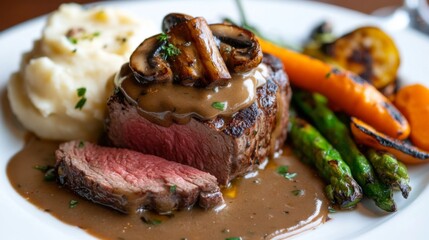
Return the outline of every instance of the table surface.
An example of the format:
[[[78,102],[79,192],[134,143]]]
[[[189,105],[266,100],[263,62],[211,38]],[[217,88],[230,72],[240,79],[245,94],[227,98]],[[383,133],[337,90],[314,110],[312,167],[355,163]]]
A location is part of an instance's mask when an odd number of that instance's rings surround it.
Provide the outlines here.
[[[11,1],[0,1],[0,31],[2,31],[17,24],[30,19],[50,12],[56,9],[62,3],[69,2],[71,1],[59,0],[45,0],[41,1],[27,0],[13,0]],[[319,0],[319,1],[348,8],[369,14],[378,9],[383,7],[400,6],[403,0],[358,0],[360,1],[352,0]],[[72,2],[81,3],[97,2],[93,0],[75,0]]]

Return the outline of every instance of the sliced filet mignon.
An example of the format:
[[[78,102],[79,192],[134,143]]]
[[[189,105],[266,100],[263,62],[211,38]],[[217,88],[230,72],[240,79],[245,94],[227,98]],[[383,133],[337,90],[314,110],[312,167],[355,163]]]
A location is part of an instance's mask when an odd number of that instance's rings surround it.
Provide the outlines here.
[[[164,127],[153,123],[138,113],[138,107],[129,102],[122,91],[118,91],[108,100],[108,117],[106,123],[108,139],[114,146],[132,149],[143,153],[155,155],[173,161],[191,166],[214,175],[220,184],[227,185],[230,180],[251,170],[283,145],[286,136],[288,116],[288,111],[291,94],[290,86],[280,61],[273,56],[265,55],[263,61],[268,66],[270,74],[265,84],[257,89],[257,98],[253,104],[246,108],[241,110],[231,117],[218,116],[214,119],[203,121],[193,117],[187,124],[173,124],[168,127]]]
[[[209,174],[188,166],[173,162],[151,155],[146,155],[135,151],[124,149],[104,147],[87,142],[72,141],[61,145],[56,152],[57,168],[59,182],[83,197],[95,202],[115,209],[125,213],[134,212],[140,210],[152,210],[162,213],[190,207],[196,203],[203,208],[211,208],[224,202],[215,177]]]

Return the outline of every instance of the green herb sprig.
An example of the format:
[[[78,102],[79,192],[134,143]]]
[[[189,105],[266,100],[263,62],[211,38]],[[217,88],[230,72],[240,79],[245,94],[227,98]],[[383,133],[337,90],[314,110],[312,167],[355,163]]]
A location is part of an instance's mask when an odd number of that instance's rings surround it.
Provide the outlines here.
[[[169,37],[168,34],[164,33],[161,33],[158,37],[157,40],[164,44],[163,45],[161,48],[162,50],[161,55],[165,61],[168,57],[173,57],[178,55],[181,53],[180,49],[179,49],[171,43],[168,42]]]

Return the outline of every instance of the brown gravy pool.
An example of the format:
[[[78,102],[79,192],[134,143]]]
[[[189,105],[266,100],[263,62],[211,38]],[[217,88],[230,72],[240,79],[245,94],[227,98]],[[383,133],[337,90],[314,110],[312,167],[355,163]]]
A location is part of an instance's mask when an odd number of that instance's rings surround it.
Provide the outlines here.
[[[245,239],[282,239],[312,228],[325,221],[327,216],[328,203],[323,192],[323,184],[313,171],[296,159],[288,148],[284,149],[282,156],[272,160],[265,170],[259,171],[257,175],[251,178],[238,180],[233,186],[236,190],[236,198],[230,198],[234,191],[228,189],[224,193],[226,207],[218,212],[213,210],[205,211],[196,207],[189,211],[176,212],[173,216],[155,216],[154,220],[161,220],[159,224],[153,225],[145,223],[136,215],[125,215],[90,202],[79,197],[66,189],[60,187],[57,183],[44,181],[42,172],[33,168],[37,165],[54,165],[54,151],[58,147],[58,143],[39,140],[35,138],[31,138],[22,150],[15,155],[10,161],[7,168],[7,174],[10,181],[17,192],[34,205],[64,222],[78,227],[99,238],[110,239],[223,239],[231,237],[241,237]],[[276,173],[276,165],[289,165],[289,172],[295,172],[299,174],[291,181],[286,179]],[[69,208],[70,200],[78,200],[78,205],[73,208]],[[302,190],[302,195],[298,194],[296,190]]]

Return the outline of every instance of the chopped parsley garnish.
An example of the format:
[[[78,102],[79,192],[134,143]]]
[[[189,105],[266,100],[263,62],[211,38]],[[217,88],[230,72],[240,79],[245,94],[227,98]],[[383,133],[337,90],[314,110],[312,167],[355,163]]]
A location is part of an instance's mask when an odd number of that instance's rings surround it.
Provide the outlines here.
[[[40,171],[44,173],[44,180],[47,181],[51,181],[55,180],[56,175],[55,168],[53,166],[47,165],[37,165],[33,167],[33,168]]]
[[[52,168],[51,166],[47,165],[37,165],[33,167],[35,169],[43,172],[44,173],[48,170],[50,169],[48,168]]]
[[[328,207],[328,212],[330,213],[334,213],[337,211],[331,206]]]
[[[332,72],[331,71],[327,73],[326,72],[325,78],[329,78],[331,76]]]
[[[77,89],[77,93],[78,97],[83,97],[84,96],[86,92],[86,88],[82,87]]]
[[[81,98],[77,103],[76,102],[75,109],[77,109],[81,110],[85,104],[87,99],[85,97]]]
[[[297,176],[297,173],[292,173],[288,172],[288,166],[279,166],[277,169],[277,173],[284,177],[285,178],[289,180],[291,180]]]
[[[175,185],[170,186],[170,190],[169,188],[170,192],[171,193],[175,193],[177,188],[177,186]]]
[[[56,174],[55,172],[55,168],[51,168],[45,172],[44,179],[46,181],[54,181],[55,179]]]
[[[215,101],[217,102],[213,102],[211,106],[216,109],[222,111],[224,111],[226,109],[227,103],[225,102],[219,102]]]
[[[145,217],[141,217],[141,220],[145,223],[151,225],[158,225],[162,223],[162,221],[158,219],[152,219]]]
[[[297,189],[292,191],[291,191],[294,196],[302,196],[304,193],[304,191],[299,189]]]
[[[83,148],[85,145],[83,141],[79,141],[78,148]]]
[[[284,165],[283,166],[279,166],[277,169],[277,173],[281,175],[282,175],[288,172],[288,166]]]
[[[76,28],[78,29],[73,29],[69,30],[66,36],[69,42],[76,45],[77,43],[78,45],[79,40],[88,40],[92,41],[95,37],[97,37],[101,35],[101,32],[97,31],[92,33],[93,34],[87,34],[85,30],[81,28]]]
[[[76,90],[77,92],[77,96],[80,98],[78,102],[76,103],[75,108],[76,109],[77,109],[81,110],[85,104],[87,100],[85,96],[86,92],[86,88],[85,87],[81,87]]]
[[[69,204],[69,208],[75,208],[78,204],[79,202],[76,200],[72,200],[74,199],[70,200]]]
[[[230,238],[225,238],[225,240],[242,240],[242,238],[240,237],[228,237]]]
[[[78,39],[74,37],[70,37],[66,38],[68,39],[70,43],[75,44],[79,43],[78,42]]]
[[[163,58],[166,59],[170,57],[176,56],[180,54],[180,49],[177,48],[177,47],[170,43],[166,44],[167,45],[162,46],[163,54]]]
[[[284,177],[289,180],[293,180],[293,177],[294,179],[297,175],[297,173],[286,173],[285,172]]]
[[[177,47],[172,44],[168,42],[169,37],[168,34],[164,33],[162,33],[158,36],[157,40],[165,44],[160,48],[162,49],[161,56],[166,60],[167,58],[179,55],[182,52]]]
[[[158,38],[158,40],[164,42],[164,41],[168,41],[169,36],[165,33],[163,31],[163,34],[162,32]]]

